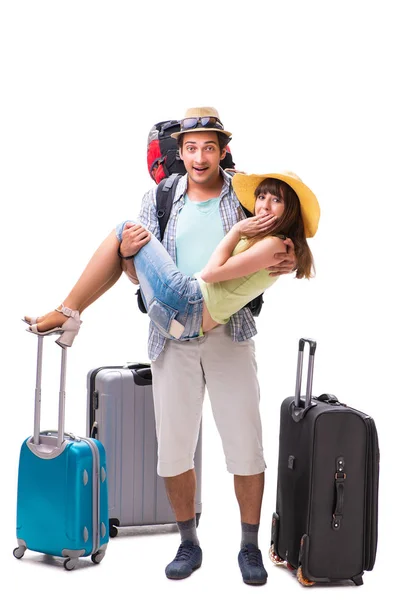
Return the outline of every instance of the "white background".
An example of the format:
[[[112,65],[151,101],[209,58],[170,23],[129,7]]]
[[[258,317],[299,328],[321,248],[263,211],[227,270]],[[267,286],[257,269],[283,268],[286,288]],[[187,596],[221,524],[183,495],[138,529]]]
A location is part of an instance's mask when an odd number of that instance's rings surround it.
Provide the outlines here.
[[[2,492],[1,595],[8,584],[13,598],[49,594],[60,599],[78,595],[181,598],[226,595],[233,598],[269,594],[337,594],[337,586],[305,592],[288,572],[273,567],[267,559],[271,517],[275,504],[276,467],[280,402],[294,391],[298,337],[307,336],[318,340],[313,391],[335,393],[341,401],[370,413],[376,419],[381,445],[380,534],[376,566],[357,593],[370,598],[380,593],[384,581],[394,582],[398,543],[398,498],[394,491],[398,477],[399,328],[397,291],[399,207],[398,173],[399,151],[398,33],[394,2],[318,1],[179,2],[29,1],[2,1],[0,13],[1,152],[2,362]],[[65,297],[96,247],[119,220],[136,216],[143,193],[152,186],[146,164],[146,137],[153,122],[182,116],[188,106],[215,105],[227,129],[234,133],[231,149],[238,168],[248,172],[265,172],[278,168],[295,171],[315,192],[323,209],[319,231],[311,242],[318,276],[310,282],[284,277],[266,295],[256,339],[260,377],[267,471],[260,540],[269,574],[268,588],[252,589],[242,583],[236,560],[240,536],[239,516],[230,476],[226,472],[220,443],[206,399],[204,414],[203,513],[199,534],[205,556],[202,569],[185,582],[169,582],[163,574],[164,567],[173,557],[179,542],[177,533],[122,536],[111,541],[103,564],[66,573],[57,559],[53,563],[29,551],[20,562],[13,558],[18,455],[21,442],[32,431],[36,338],[26,333],[20,316],[40,314],[53,308]],[[146,359],[147,317],[138,312],[133,286],[125,278],[83,315],[83,327],[68,357],[66,428],[80,434],[85,432],[86,374],[93,367]],[[45,340],[45,353],[42,428],[56,427],[59,348],[50,337]],[[341,595],[356,593],[352,587],[340,587]]]

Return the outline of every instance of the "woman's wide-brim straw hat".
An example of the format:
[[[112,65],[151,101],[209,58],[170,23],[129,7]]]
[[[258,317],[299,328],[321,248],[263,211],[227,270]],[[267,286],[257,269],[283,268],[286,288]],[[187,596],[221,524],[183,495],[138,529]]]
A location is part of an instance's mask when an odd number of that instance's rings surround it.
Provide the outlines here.
[[[225,130],[220,118],[217,110],[212,107],[196,107],[187,109],[185,115],[181,121],[181,128],[179,132],[171,134],[171,137],[177,139],[181,135],[185,133],[194,132],[213,131],[225,134],[229,137],[232,137],[231,133]],[[218,123],[214,126],[210,125],[202,126],[200,120],[208,117],[218,121]],[[185,119],[192,119],[196,121],[193,125],[186,128],[182,127]]]
[[[320,208],[319,203],[315,195],[308,186],[304,184],[300,178],[295,173],[286,171],[263,174],[246,174],[236,173],[232,180],[233,188],[241,204],[253,214],[255,209],[255,191],[260,183],[267,178],[272,178],[277,179],[286,183],[294,190],[299,199],[306,237],[310,238],[314,236],[317,230],[320,216]]]

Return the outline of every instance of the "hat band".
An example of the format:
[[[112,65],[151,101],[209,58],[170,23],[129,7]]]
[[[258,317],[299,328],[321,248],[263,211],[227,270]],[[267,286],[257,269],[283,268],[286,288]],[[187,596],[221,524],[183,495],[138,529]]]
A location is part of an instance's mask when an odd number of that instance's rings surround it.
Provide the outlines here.
[[[206,117],[201,117],[185,118],[181,120],[181,132],[194,129],[200,126],[206,128],[215,128],[223,130],[224,126],[218,118],[211,116]]]

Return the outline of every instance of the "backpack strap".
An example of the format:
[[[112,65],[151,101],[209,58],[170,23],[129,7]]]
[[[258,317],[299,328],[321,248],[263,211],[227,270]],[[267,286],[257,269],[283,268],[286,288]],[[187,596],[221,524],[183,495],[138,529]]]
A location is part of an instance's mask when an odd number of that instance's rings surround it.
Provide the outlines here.
[[[180,179],[181,175],[177,173],[175,173],[163,180],[158,184],[156,194],[156,212],[159,223],[160,231],[160,239],[162,242],[166,226],[169,219],[175,194],[176,188]]]

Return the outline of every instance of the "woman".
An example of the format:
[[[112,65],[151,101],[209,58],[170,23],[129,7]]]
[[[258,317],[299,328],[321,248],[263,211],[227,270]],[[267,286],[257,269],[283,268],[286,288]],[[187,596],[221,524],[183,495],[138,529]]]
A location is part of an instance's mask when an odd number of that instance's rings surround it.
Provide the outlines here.
[[[311,278],[313,270],[313,258],[306,239],[316,234],[320,212],[318,201],[312,191],[293,173],[283,172],[263,175],[236,174],[231,182],[241,204],[256,216],[237,222],[222,240],[201,272],[189,277],[181,273],[161,243],[140,225],[129,222],[122,223],[108,236],[95,253],[75,286],[59,308],[38,319],[24,318],[31,325],[27,330],[38,335],[61,334],[57,344],[70,347],[80,327],[80,313],[97,299],[117,281],[123,270],[131,277],[133,265],[140,284],[148,315],[162,334],[167,338],[184,340],[196,337],[229,320],[230,316],[272,285],[278,278],[270,276],[268,269],[276,264],[275,253],[286,251],[282,238],[290,237],[294,244],[297,261],[297,278]],[[120,251],[121,241],[125,249],[130,247],[133,254],[124,256]],[[130,239],[135,239],[135,244],[129,245]]]

